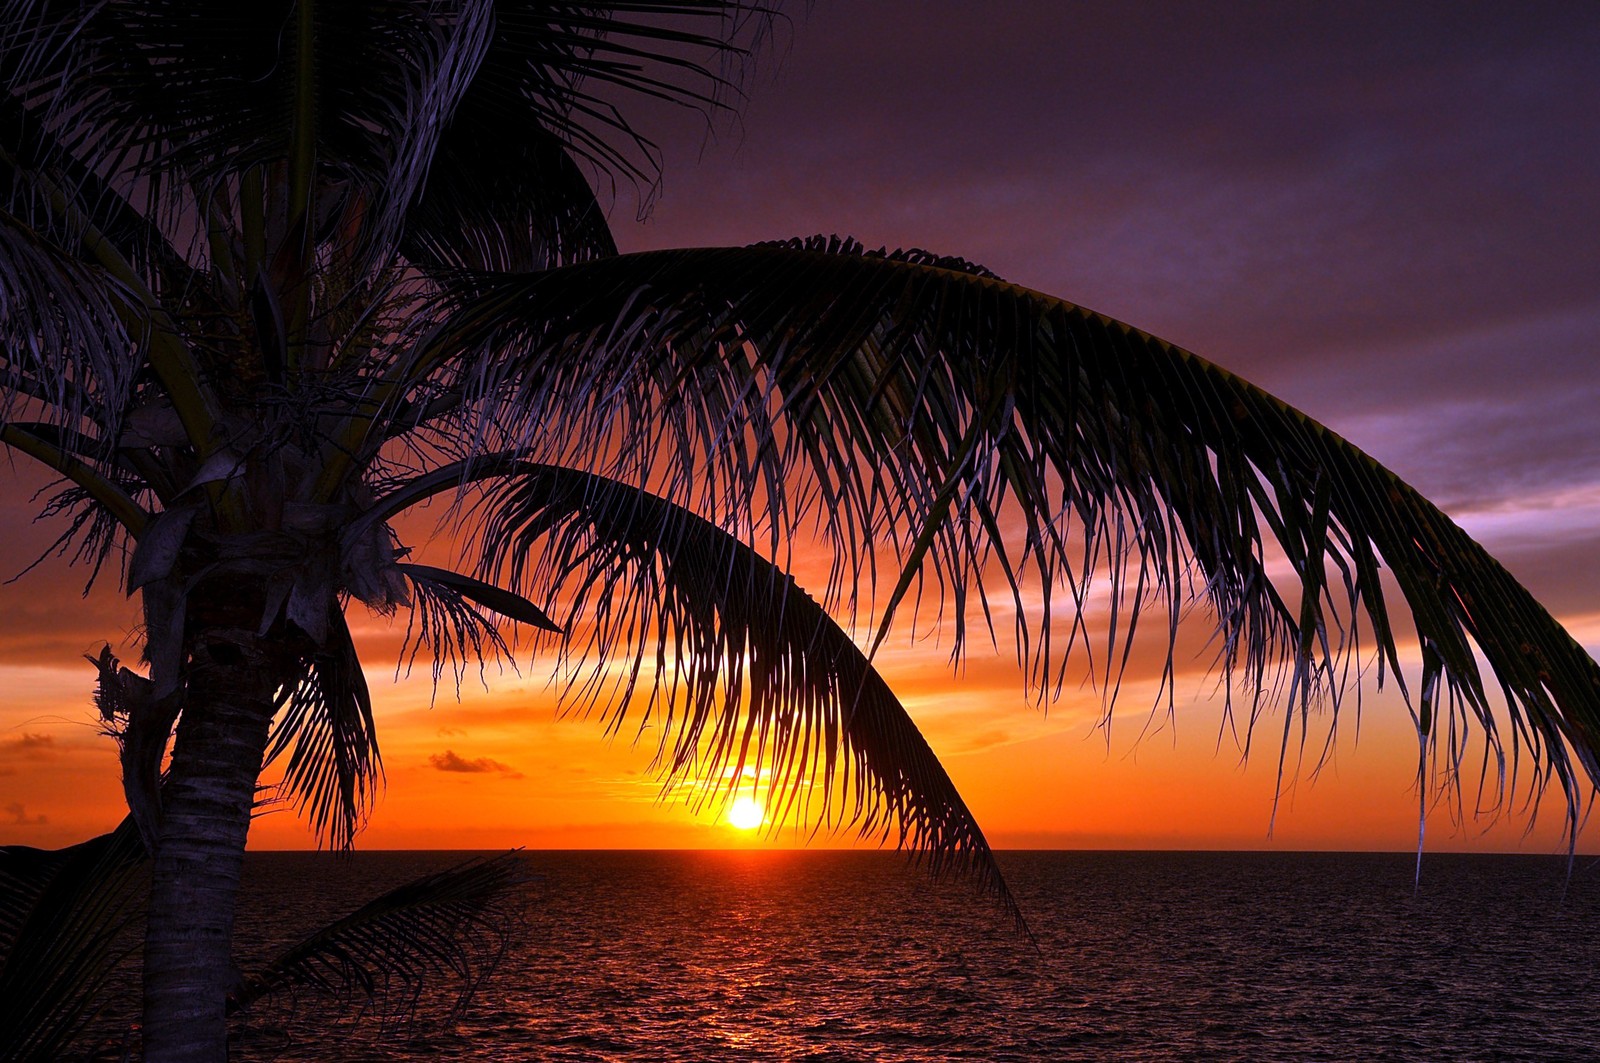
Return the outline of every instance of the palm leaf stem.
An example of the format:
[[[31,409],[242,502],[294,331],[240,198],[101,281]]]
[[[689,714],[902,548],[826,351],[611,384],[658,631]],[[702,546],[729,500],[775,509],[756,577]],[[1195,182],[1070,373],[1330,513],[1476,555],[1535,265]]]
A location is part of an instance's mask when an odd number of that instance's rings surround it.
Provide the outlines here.
[[[239,204],[240,234],[244,255],[245,275],[244,279],[247,290],[252,289],[260,280],[260,271],[266,260],[266,223],[265,219],[263,177],[261,167],[257,165],[245,168],[239,178]]]
[[[386,994],[397,998],[386,1002],[403,1013],[417,1005],[424,981],[442,976],[459,982],[457,1008],[463,1006],[481,981],[491,971],[510,942],[520,913],[520,889],[528,878],[515,851],[493,859],[475,861],[404,884],[310,935],[247,978],[229,1001],[229,1014],[240,1013],[277,993],[307,987],[336,1001],[369,1003]]]
[[[157,225],[131,205],[125,196],[114,189],[102,176],[87,166],[47,131],[45,118],[14,98],[0,99],[0,143],[16,153],[0,156],[0,164],[11,170],[13,179],[23,185],[37,185],[46,169],[60,175],[61,181],[53,179],[40,186],[49,191],[60,190],[62,181],[77,192],[77,200],[89,202],[102,230],[128,234],[129,239],[150,262],[169,288],[196,291],[196,273]]]

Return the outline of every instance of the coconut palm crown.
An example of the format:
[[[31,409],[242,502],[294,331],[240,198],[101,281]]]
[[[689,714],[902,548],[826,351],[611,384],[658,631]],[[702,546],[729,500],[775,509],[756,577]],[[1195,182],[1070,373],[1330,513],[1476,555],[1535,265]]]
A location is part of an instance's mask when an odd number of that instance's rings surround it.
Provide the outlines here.
[[[712,0],[585,4],[514,0],[275,0],[243,6],[161,0],[6,0],[0,42],[0,442],[62,478],[48,509],[84,564],[112,566],[144,610],[144,671],[99,657],[99,710],[118,738],[131,825],[154,864],[144,955],[144,1049],[147,1060],[222,1059],[235,887],[263,765],[280,759],[283,791],[330,847],[350,846],[382,777],[372,704],[345,614],[358,607],[407,617],[412,640],[443,668],[510,653],[503,622],[521,625],[561,666],[568,705],[597,710],[612,728],[656,728],[664,777],[709,780],[716,800],[745,777],[762,779],[786,822],[857,830],[929,854],[935,869],[969,873],[1011,906],[981,831],[911,719],[870,663],[896,615],[936,609],[961,655],[968,629],[1014,625],[1022,674],[1045,700],[1061,689],[1069,658],[1093,652],[1113,688],[1139,618],[1155,612],[1171,678],[1176,619],[1197,603],[1215,630],[1214,662],[1248,729],[1268,707],[1303,721],[1319,698],[1337,713],[1349,663],[1371,658],[1407,697],[1427,759],[1449,780],[1475,724],[1491,757],[1491,789],[1565,792],[1571,828],[1600,765],[1600,668],[1499,564],[1404,482],[1323,426],[1200,357],[1071,303],[1013,285],[963,260],[818,237],[742,247],[618,254],[601,203],[609,182],[652,180],[655,150],[624,116],[643,97],[716,110],[772,15],[758,6]],[[459,561],[452,569],[417,563],[391,523],[410,508],[443,496]],[[813,537],[832,548],[832,573],[814,598],[784,571],[795,543]],[[1091,647],[1090,588],[1117,604]],[[1405,674],[1399,645],[1420,642],[1421,672]]]

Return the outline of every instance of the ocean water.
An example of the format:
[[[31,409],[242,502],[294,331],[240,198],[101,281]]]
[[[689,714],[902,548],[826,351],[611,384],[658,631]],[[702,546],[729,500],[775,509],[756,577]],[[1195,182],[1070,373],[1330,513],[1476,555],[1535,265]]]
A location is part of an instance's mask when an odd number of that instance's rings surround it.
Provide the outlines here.
[[[1419,888],[1412,854],[1003,852],[1002,866],[1039,942],[1034,950],[999,912],[959,884],[938,884],[893,852],[530,852],[526,918],[497,972],[455,1021],[431,1028],[396,1027],[372,1039],[373,1022],[326,1026],[299,1005],[258,1019],[234,1047],[238,1059],[654,1061],[751,1060],[1260,1060],[1592,1060],[1600,1056],[1600,868],[1580,858],[1570,878],[1565,857],[1425,855]],[[342,859],[320,854],[251,854],[240,935],[247,954],[415,875],[459,862],[463,854],[373,853]]]

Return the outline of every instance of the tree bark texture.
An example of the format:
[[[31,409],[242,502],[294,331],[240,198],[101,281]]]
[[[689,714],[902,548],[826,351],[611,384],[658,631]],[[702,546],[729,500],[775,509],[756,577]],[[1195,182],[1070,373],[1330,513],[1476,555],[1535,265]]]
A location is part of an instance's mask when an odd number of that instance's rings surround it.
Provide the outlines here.
[[[210,610],[192,599],[184,703],[162,799],[162,819],[152,881],[144,956],[143,1039],[146,1063],[220,1063],[226,1059],[226,995],[237,978],[231,943],[240,870],[274,705],[274,695],[284,673],[273,640],[242,624],[251,612],[259,623],[260,609],[238,608],[238,601]]]

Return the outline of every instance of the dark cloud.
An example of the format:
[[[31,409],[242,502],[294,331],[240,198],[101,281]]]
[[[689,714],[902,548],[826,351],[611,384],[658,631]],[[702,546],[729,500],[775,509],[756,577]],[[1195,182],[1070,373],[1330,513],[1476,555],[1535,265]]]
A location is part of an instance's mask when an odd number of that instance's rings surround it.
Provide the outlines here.
[[[31,816],[27,816],[25,806],[19,802],[14,802],[4,806],[4,813],[8,818],[4,821],[6,826],[41,826],[47,824],[48,820],[46,816],[42,814]]]
[[[1458,399],[1432,396],[1426,390],[1406,389],[1363,413],[1352,408],[1327,418],[1447,511],[1459,518],[1477,510],[1492,510],[1514,501],[1592,484],[1600,477],[1600,438],[1587,414],[1600,406],[1600,388],[1577,382],[1565,391],[1555,388],[1509,400],[1487,396]]]
[[[697,130],[687,127],[670,164],[654,235],[703,232],[778,224],[827,231],[846,226],[868,241],[940,242],[976,216],[988,223],[970,234],[976,246],[947,247],[1039,286],[1057,272],[1107,280],[1102,292],[1159,277],[1193,275],[1186,265],[1223,267],[1205,282],[1273,280],[1268,296],[1316,274],[1277,278],[1250,265],[1373,254],[1465,273],[1502,259],[1491,231],[1528,248],[1583,248],[1585,228],[1567,225],[1571,211],[1599,211],[1588,195],[1600,150],[1593,135],[1600,15],[1574,7],[1494,12],[1372,4],[1320,8],[1234,5],[1174,11],[1170,3],[1129,4],[1102,11],[1062,4],[928,5],[922,1],[825,6],[800,25],[779,78],[754,88],[742,132],[696,168]],[[1108,229],[1121,233],[1115,250],[1068,266],[1041,260],[1051,247],[1084,249]],[[1592,292],[1583,277],[1541,268],[1567,291]],[[1334,273],[1378,295],[1371,262],[1364,274]],[[1197,262],[1171,257],[1192,238]],[[1500,262],[1503,274],[1523,276],[1522,263]],[[1438,251],[1479,248],[1469,261]]]
[[[431,755],[428,762],[436,769],[443,772],[466,773],[494,773],[506,775],[513,778],[519,778],[523,776],[510,766],[489,758],[478,758],[469,760],[460,756],[453,750],[448,749],[442,753]]]

